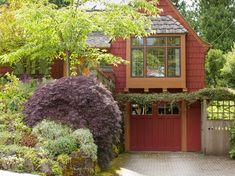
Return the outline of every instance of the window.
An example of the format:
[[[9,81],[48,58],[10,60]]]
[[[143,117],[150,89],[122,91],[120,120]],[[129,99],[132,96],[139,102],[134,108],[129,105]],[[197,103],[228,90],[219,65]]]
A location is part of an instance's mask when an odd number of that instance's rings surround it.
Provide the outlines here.
[[[161,115],[178,115],[180,113],[179,108],[180,107],[176,104],[161,104],[159,105],[158,106],[158,114]]]
[[[208,119],[211,120],[234,120],[235,118],[235,102],[233,101],[211,101],[207,109],[208,113]]]
[[[146,38],[132,38],[131,43],[131,58],[132,56],[131,65],[131,77],[153,77],[157,78],[170,77],[180,77],[180,65],[181,59],[180,55],[181,55],[180,37],[150,37]]]
[[[144,53],[143,49],[132,49],[132,75],[135,77],[142,77],[144,74]]]
[[[152,115],[152,106],[143,106],[136,104],[132,104],[131,107],[131,114],[134,115]]]

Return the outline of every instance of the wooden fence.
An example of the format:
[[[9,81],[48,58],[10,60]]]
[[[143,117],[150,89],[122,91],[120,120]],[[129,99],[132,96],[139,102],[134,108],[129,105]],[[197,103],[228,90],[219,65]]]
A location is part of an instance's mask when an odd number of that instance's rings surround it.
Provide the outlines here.
[[[202,150],[204,154],[215,155],[228,155],[231,148],[230,139],[230,133],[229,131],[232,124],[232,121],[226,120],[210,120],[208,119],[207,110],[207,102],[205,99],[202,103]]]

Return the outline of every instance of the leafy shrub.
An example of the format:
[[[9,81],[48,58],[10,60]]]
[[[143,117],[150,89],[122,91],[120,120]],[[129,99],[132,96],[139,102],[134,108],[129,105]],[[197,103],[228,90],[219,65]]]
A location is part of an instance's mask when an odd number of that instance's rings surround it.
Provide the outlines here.
[[[69,135],[73,131],[68,127],[66,127],[66,126],[59,123],[52,121],[43,120],[41,123],[37,124],[38,125],[34,127],[32,133],[37,136],[40,140],[54,140],[60,137],[64,137]]]
[[[231,158],[235,158],[235,122],[234,122],[230,130],[230,142],[232,146],[232,148],[230,152],[229,153]]]
[[[78,142],[80,151],[84,153],[85,155],[89,157],[94,161],[98,160],[97,159],[97,147],[94,143],[94,141],[93,137],[91,133],[88,129],[79,129],[75,131],[74,130],[73,134],[72,134],[77,141]]]
[[[59,156],[58,154],[57,160],[59,163],[63,165],[67,165],[70,160],[70,159],[69,155],[65,154],[60,154]]]
[[[76,140],[71,136],[64,136],[66,137],[61,137],[57,139],[53,140],[49,140],[45,145],[44,147],[49,151],[49,153],[53,155],[54,156],[56,156],[62,153],[67,154],[69,154],[76,150],[77,150],[78,147],[77,144]]]
[[[3,86],[1,89],[3,90],[0,93],[0,111],[3,112],[21,112],[19,111],[23,110],[23,106],[24,104],[27,100],[33,93],[33,92],[38,84],[39,84],[38,81],[34,80],[29,81],[25,83],[21,82],[16,76],[12,75],[11,75],[7,73],[6,75],[6,79],[7,81]]]
[[[56,156],[60,154],[69,154],[73,151],[77,150],[79,146],[79,150],[89,157],[94,161],[98,160],[97,159],[97,147],[94,143],[94,141],[93,137],[91,133],[88,129],[79,129],[72,132],[72,130],[68,127],[60,123],[46,120],[43,120],[42,122],[36,125],[33,129],[32,134],[36,135],[40,140],[39,145],[40,146],[47,150],[51,155]]]
[[[24,146],[31,147],[33,147],[37,144],[38,140],[36,136],[31,134],[26,134],[24,135],[23,135],[20,141],[20,144]]]
[[[39,145],[47,150],[50,154],[54,156],[58,155],[62,153],[66,154],[70,154],[73,151],[77,150],[77,144],[76,140],[72,135],[71,137],[72,131],[69,127],[68,127],[59,123],[58,123],[51,121],[43,120],[42,122],[38,124],[33,128],[32,133],[33,134],[38,137],[39,141],[40,141]]]
[[[81,128],[88,128],[91,132],[98,147],[98,161],[102,169],[105,168],[113,157],[112,149],[112,145],[119,137],[121,130],[120,125],[121,117],[121,113],[116,102],[114,100],[111,93],[102,85],[93,79],[85,77],[66,77],[53,81],[45,85],[38,88],[26,104],[24,114],[26,115],[25,122],[32,127],[44,119],[51,119],[68,124],[76,129]]]

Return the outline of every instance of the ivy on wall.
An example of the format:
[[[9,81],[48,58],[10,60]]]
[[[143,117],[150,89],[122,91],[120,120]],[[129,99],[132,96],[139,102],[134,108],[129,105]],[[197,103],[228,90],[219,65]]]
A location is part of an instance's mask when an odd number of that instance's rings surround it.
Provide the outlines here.
[[[159,102],[168,102],[172,103],[181,101],[185,101],[189,104],[191,104],[197,101],[198,100],[205,100],[203,99],[210,100],[235,100],[235,90],[227,88],[206,88],[200,90],[196,92],[186,93],[148,93],[144,94],[136,93],[121,93],[116,95],[116,98],[119,103],[123,105],[123,104],[130,103],[134,103],[142,105],[150,105]]]

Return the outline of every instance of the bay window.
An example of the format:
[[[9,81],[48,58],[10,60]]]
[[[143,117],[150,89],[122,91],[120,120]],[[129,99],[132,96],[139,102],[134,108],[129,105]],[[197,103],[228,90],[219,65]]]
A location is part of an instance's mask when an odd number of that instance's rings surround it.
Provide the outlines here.
[[[175,36],[173,37],[170,36],[166,37],[159,37],[137,38],[131,38],[131,77],[150,77],[154,78],[175,77],[181,77],[181,71],[180,67],[181,63],[181,42],[180,37]]]

